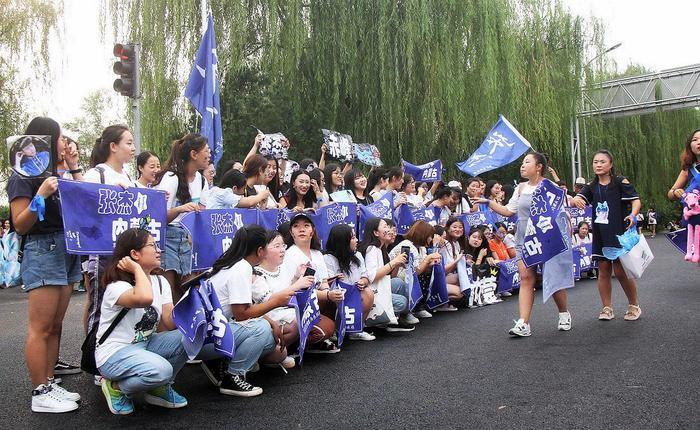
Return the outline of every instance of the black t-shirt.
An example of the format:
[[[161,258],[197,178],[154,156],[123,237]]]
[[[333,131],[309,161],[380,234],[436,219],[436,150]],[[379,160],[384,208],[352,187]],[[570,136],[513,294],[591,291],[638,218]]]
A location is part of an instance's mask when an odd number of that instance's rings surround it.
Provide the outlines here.
[[[63,231],[63,222],[61,212],[59,193],[57,192],[45,199],[45,207],[44,221],[37,220],[28,232],[29,235],[48,234]],[[33,199],[45,178],[25,178],[13,173],[8,182],[6,190],[8,195],[9,202],[12,202],[15,198],[22,197]]]

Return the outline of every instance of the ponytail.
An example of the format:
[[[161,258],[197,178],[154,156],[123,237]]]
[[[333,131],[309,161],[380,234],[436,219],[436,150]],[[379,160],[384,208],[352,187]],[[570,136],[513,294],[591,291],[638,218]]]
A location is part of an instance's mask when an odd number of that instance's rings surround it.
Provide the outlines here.
[[[178,184],[176,195],[176,199],[182,204],[188,203],[192,200],[189,190],[189,185],[186,175],[186,168],[187,164],[190,160],[190,151],[201,151],[207,144],[207,139],[199,134],[195,133],[190,133],[172,142],[170,156],[166,161],[162,171],[159,172],[153,185],[159,185],[164,175],[170,172],[177,176]]]
[[[121,139],[124,132],[129,131],[129,129],[126,125],[120,124],[112,125],[107,127],[102,131],[101,136],[96,139],[90,157],[90,167],[93,168],[98,165],[107,162],[111,153],[111,143],[115,143],[118,144]]]

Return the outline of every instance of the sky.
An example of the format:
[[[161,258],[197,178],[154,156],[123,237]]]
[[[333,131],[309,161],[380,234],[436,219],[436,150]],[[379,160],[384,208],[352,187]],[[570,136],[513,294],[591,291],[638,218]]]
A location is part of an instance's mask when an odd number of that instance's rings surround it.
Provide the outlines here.
[[[700,63],[700,50],[697,46],[700,11],[700,0],[563,0],[565,5],[574,13],[586,18],[593,15],[605,21],[607,46],[623,43],[620,47],[607,54],[606,58],[614,61],[619,71],[624,70],[629,63],[637,63],[656,71],[682,66]],[[112,91],[112,83],[116,77],[112,72],[113,58],[111,54],[113,43],[110,32],[102,42],[99,27],[99,1],[64,0],[64,11],[63,38],[53,51],[57,53],[51,64],[52,85],[48,88],[35,88],[35,114],[47,114],[62,122],[70,121],[80,114],[80,106],[83,98],[93,91],[104,89],[114,96],[117,108],[125,106],[125,99]],[[112,116],[117,118],[124,113],[123,109]]]

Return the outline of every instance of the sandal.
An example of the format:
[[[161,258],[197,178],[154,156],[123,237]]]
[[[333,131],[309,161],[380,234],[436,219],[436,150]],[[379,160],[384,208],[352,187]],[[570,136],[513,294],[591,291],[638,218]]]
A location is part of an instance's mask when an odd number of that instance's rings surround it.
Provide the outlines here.
[[[599,315],[598,319],[604,321],[608,321],[614,319],[615,317],[612,307],[606,306],[604,306]]]
[[[627,311],[624,316],[624,320],[629,321],[634,321],[638,319],[641,315],[642,312],[640,306],[630,304]]]

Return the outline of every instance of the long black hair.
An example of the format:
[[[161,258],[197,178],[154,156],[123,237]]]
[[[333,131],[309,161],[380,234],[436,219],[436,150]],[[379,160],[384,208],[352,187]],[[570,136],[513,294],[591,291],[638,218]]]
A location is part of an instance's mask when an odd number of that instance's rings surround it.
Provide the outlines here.
[[[358,250],[366,257],[367,250],[370,246],[374,246],[381,250],[384,263],[386,264],[389,260],[388,252],[382,245],[378,237],[374,235],[374,232],[378,230],[381,221],[387,221],[380,218],[373,217],[367,220],[363,233],[363,237],[358,246]]]
[[[352,240],[353,230],[350,226],[343,224],[338,224],[331,229],[327,240],[325,253],[334,256],[338,261],[339,267],[344,274],[349,274],[351,269],[351,265],[360,266],[360,260],[350,248],[350,241]]]
[[[279,161],[275,158],[270,155],[264,157],[268,162],[273,161],[275,165],[276,169],[275,168],[276,173],[274,177],[270,181],[267,186],[271,194],[276,201],[281,197],[280,194],[280,174],[284,175],[284,172],[280,172]]]
[[[151,157],[155,157],[158,159],[159,157],[154,152],[150,151],[143,151],[136,157],[137,171],[137,176],[139,177],[141,176],[141,172],[139,168],[141,168],[145,166],[147,162]]]
[[[120,281],[124,281],[133,285],[135,281],[134,275],[118,268],[118,264],[121,259],[130,255],[132,250],[139,250],[143,248],[151,235],[148,230],[136,228],[130,228],[121,233],[118,237],[113,252],[111,262],[106,268],[103,275],[103,280],[102,287],[106,286],[113,282]]]
[[[323,170],[326,184],[326,188],[329,194],[336,191],[343,189],[342,185],[336,189],[334,189],[332,176],[334,171],[337,169],[341,170],[341,176],[342,174],[342,170],[339,164],[333,163],[329,163],[325,165]]]
[[[257,249],[266,247],[266,233],[265,229],[257,225],[250,225],[245,227],[241,227],[236,233],[230,246],[227,251],[218,258],[213,265],[211,273],[212,276],[224,269],[228,269],[246,257],[257,252]]]
[[[218,187],[222,189],[231,188],[235,187],[239,189],[245,187],[246,183],[246,179],[245,175],[241,172],[237,170],[233,169],[229,169],[221,178],[219,182]]]
[[[298,197],[297,192],[294,188],[294,183],[298,176],[303,175],[307,175],[310,180],[310,176],[308,172],[302,170],[298,170],[292,174],[290,181],[290,188],[288,192],[288,200],[287,207],[291,209],[297,206],[298,202]],[[307,192],[303,197],[303,208],[313,208],[316,200],[313,188],[309,184],[309,188]]]
[[[388,179],[387,170],[384,168],[380,167],[371,171],[368,178],[368,182],[366,190],[366,193],[373,191],[374,187],[383,179]]]
[[[466,236],[465,246],[463,250],[465,255],[468,254],[472,256],[475,260],[477,258],[482,249],[486,248],[488,251],[488,241],[485,235],[483,230],[477,226],[472,226],[469,232]],[[475,248],[471,246],[469,242],[469,238],[474,232],[478,232],[482,240],[481,246]]]
[[[207,144],[207,138],[197,133],[190,133],[174,141],[171,146],[171,153],[164,166],[162,171],[157,174],[154,185],[158,185],[166,173],[171,172],[177,176],[178,180],[178,186],[176,194],[177,200],[182,204],[189,203],[192,199],[189,190],[189,183],[186,177],[186,165],[191,159],[190,155],[191,151],[199,151],[205,148]]]

